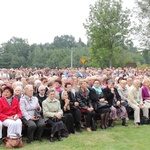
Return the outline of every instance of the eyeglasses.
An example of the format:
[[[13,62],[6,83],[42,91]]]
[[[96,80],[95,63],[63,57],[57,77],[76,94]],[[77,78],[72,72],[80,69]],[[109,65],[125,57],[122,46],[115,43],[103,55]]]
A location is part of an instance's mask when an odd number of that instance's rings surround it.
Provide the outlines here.
[[[48,94],[51,95],[56,95],[54,94]]]

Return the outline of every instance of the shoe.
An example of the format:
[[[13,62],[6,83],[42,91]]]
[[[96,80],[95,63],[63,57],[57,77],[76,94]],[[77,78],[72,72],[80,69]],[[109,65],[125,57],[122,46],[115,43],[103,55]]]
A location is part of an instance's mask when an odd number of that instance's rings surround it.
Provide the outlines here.
[[[52,143],[54,142],[54,139],[52,137],[48,140]]]
[[[31,142],[31,140],[27,139],[26,142],[28,144],[32,143]]]
[[[37,141],[38,141],[42,142],[42,139],[40,138],[36,138],[36,136],[34,140]]]
[[[102,129],[106,129],[104,125],[100,125],[101,130]]]
[[[91,129],[91,128],[90,129],[89,127],[85,129],[89,132],[93,131]]]
[[[122,121],[122,126],[128,126],[126,122],[126,118],[123,118]]]
[[[105,125],[105,129],[108,129],[110,127],[107,125]]]
[[[83,131],[79,128],[77,128],[76,130],[77,132],[81,132]]]
[[[128,125],[126,123],[122,123],[122,127],[123,126],[127,127]]]
[[[137,122],[133,124],[136,126],[140,126],[140,123]]]
[[[37,139],[37,141],[42,142],[42,141],[41,137],[40,139]]]
[[[61,136],[59,136],[57,137],[58,141],[62,141],[62,140]]]
[[[85,128],[83,124],[81,124],[81,128],[84,129]]]
[[[109,127],[114,127],[114,120],[109,120]]]

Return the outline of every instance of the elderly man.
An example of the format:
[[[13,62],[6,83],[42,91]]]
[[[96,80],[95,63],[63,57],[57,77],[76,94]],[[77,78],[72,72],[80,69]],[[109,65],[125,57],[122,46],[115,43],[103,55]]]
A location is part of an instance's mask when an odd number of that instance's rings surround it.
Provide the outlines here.
[[[137,80],[134,80],[133,84],[129,90],[129,95],[128,93],[129,99],[129,105],[132,109],[133,107],[134,113],[134,124],[136,125],[140,125],[140,110],[144,111],[143,112],[143,116],[147,117],[148,119],[149,117],[148,112],[149,114],[149,108],[145,105],[144,104],[142,98],[142,94],[140,86],[140,82],[141,84],[140,80],[136,79]]]
[[[126,80],[121,80],[118,88],[118,92],[121,97],[121,104],[126,108],[128,115],[129,113],[131,108],[128,106],[128,99],[129,101],[128,94],[128,90],[126,86]]]
[[[33,139],[41,141],[41,137],[45,127],[45,122],[40,113],[41,112],[41,108],[38,101],[37,97],[34,97],[33,94],[33,86],[29,84],[27,84],[24,88],[24,92],[25,92],[23,97],[21,97],[20,102],[20,107],[22,112],[23,118],[22,120],[24,124],[28,127],[27,132],[27,143],[31,143],[31,142],[35,140]]]

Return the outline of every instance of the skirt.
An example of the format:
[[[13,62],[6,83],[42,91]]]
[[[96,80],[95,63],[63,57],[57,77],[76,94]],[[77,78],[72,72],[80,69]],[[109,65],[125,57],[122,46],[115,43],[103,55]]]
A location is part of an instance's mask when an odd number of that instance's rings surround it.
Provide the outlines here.
[[[119,119],[123,119],[128,117],[128,115],[125,107],[123,106],[117,107],[117,108],[113,106],[111,106],[110,109],[110,119],[114,120]]]
[[[51,128],[51,134],[53,134],[53,135],[59,131],[61,131],[61,134],[64,134],[65,137],[69,136],[68,135],[68,131],[64,123],[60,120],[56,122],[52,121],[54,120],[48,119],[47,122],[49,124]]]

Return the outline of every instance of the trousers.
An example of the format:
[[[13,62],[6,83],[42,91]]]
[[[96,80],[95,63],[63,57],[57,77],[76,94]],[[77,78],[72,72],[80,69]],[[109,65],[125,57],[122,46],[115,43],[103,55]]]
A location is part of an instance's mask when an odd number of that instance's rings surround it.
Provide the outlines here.
[[[21,135],[22,129],[22,121],[19,119],[18,118],[15,122],[15,120],[7,119],[6,120],[2,122],[2,126],[3,125],[7,127],[7,136],[11,135],[9,134],[19,133],[19,135]]]
[[[0,140],[2,137],[2,122],[0,120]]]
[[[136,104],[129,102],[129,106],[134,110],[134,123],[140,122],[140,109]],[[142,108],[143,114],[143,116],[147,117],[148,119],[149,117],[148,112],[149,114],[149,109],[146,105]]]
[[[34,138],[41,139],[42,134],[45,128],[45,122],[43,118],[39,118],[39,120],[35,121],[31,120],[27,120],[24,118],[22,119],[23,123],[27,126],[27,138],[32,141],[34,141]]]

